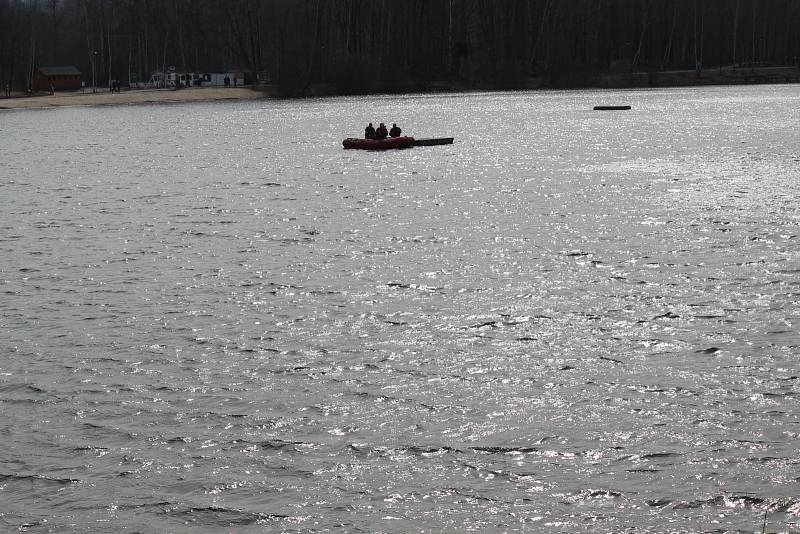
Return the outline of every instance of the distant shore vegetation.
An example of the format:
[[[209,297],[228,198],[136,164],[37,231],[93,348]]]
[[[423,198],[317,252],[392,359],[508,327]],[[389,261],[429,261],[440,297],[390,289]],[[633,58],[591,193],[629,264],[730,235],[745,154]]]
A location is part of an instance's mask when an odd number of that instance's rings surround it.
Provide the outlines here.
[[[249,82],[274,85],[280,93],[289,96],[407,91],[684,84],[692,77],[708,76],[711,82],[767,81],[798,81],[790,69],[800,70],[800,0],[156,0],[0,0],[0,86],[19,92],[29,88],[36,69],[45,66],[76,66],[87,84],[107,86],[113,81],[146,83],[155,72],[247,72]],[[771,79],[769,68],[785,69]]]

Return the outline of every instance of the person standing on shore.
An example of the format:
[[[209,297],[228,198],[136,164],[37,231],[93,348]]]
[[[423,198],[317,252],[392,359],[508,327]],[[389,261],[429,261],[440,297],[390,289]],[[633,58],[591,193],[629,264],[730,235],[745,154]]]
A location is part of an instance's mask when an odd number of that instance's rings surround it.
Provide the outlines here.
[[[5,86],[5,96],[6,98],[10,98],[11,94],[10,86],[11,85],[7,84]]]

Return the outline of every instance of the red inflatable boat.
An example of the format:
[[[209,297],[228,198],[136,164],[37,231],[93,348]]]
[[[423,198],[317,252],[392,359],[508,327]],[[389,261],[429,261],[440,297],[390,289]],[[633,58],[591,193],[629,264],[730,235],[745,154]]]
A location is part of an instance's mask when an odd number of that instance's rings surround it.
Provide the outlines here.
[[[415,142],[414,137],[406,136],[391,138],[380,139],[346,138],[343,142],[344,149],[378,150],[399,149],[414,147]]]

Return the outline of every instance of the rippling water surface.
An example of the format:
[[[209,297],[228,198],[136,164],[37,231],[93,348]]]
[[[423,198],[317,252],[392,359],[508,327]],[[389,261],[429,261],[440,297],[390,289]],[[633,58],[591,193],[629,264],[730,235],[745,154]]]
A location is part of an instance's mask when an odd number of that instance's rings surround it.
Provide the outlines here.
[[[605,92],[587,91],[385,97],[0,112],[0,530],[36,532],[314,532],[318,531],[407,532],[762,532],[800,531],[800,362],[800,147],[800,87],[790,86]],[[455,145],[381,153],[343,151],[341,138],[359,134],[367,121],[396,122],[418,137],[456,135]],[[632,104],[631,112],[593,112],[594,104]]]

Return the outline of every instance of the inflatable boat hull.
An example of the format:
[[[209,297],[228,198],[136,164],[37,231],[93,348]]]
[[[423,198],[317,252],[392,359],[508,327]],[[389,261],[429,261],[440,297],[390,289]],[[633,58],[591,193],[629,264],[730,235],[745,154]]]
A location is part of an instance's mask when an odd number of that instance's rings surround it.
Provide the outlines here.
[[[348,149],[373,150],[384,150],[409,148],[414,146],[415,138],[408,136],[394,137],[390,137],[382,140],[373,139],[348,138],[343,141],[343,148]]]

